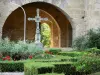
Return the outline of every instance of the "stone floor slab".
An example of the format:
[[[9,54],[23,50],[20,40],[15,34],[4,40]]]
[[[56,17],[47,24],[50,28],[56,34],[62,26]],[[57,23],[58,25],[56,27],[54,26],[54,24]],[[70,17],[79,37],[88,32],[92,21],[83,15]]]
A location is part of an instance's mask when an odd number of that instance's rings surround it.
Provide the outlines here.
[[[0,75],[24,75],[24,72],[13,72],[15,73],[11,72],[4,72],[0,73]]]

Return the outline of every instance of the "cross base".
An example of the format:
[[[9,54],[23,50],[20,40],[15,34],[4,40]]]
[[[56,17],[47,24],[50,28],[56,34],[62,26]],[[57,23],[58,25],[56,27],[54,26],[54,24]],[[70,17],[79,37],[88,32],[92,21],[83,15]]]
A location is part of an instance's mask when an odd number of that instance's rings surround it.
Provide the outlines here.
[[[36,47],[43,49],[43,44],[40,42],[35,42]]]

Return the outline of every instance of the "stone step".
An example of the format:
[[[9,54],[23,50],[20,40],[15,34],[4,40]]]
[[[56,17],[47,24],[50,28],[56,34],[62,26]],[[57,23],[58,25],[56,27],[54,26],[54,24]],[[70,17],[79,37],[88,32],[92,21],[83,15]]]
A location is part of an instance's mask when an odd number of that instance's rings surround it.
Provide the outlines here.
[[[24,72],[0,72],[0,75],[24,75]]]
[[[62,51],[73,51],[73,48],[69,47],[67,48],[61,48]]]
[[[59,48],[63,51],[73,51],[73,48],[69,47],[65,48]],[[44,50],[49,50],[51,48],[44,48]]]

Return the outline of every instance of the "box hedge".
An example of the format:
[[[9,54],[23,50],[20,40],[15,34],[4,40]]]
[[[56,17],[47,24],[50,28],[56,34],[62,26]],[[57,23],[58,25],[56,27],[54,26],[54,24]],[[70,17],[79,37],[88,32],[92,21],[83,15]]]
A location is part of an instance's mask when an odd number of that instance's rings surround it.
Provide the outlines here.
[[[17,60],[16,62],[14,61],[15,62],[11,61],[12,62],[8,61],[3,62],[5,61],[1,62],[0,63],[0,71],[3,72],[17,72],[15,71],[19,72],[23,72],[24,70],[24,63],[20,61],[18,62]]]
[[[44,63],[40,62],[42,63],[38,62],[35,62],[31,63],[25,63],[24,66],[24,71],[25,75],[35,75],[47,73],[51,73],[53,69],[54,66],[52,64],[46,63]]]
[[[60,52],[57,54],[64,56],[76,57],[83,56],[83,55],[88,53],[84,52],[78,52],[75,51],[71,52]]]
[[[64,62],[51,62],[45,63],[47,62],[40,62],[42,63],[38,62],[34,62],[32,63],[25,63],[24,70],[25,75],[35,75],[49,73],[66,73],[66,71],[72,72],[70,71],[72,71],[71,68],[71,64],[73,63],[68,62],[70,63]],[[29,64],[30,64],[30,65],[29,66]]]

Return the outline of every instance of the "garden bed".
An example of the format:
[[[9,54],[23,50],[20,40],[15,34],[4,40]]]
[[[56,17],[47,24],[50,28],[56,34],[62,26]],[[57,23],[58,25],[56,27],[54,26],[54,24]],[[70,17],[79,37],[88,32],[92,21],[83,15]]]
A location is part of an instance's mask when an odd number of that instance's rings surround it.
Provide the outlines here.
[[[83,75],[91,73],[99,72],[100,70],[100,60],[99,49],[95,49],[95,48],[91,50],[83,51],[76,51],[66,52],[68,51],[63,52],[58,48],[51,48],[47,50],[42,50],[38,48],[33,44],[35,43],[24,43],[21,41],[17,43],[6,41],[2,40],[4,41],[0,43],[0,72],[25,72],[25,75],[34,75],[32,74],[40,75],[38,74],[48,75],[52,74],[59,75],[59,74],[63,75],[72,74]]]

